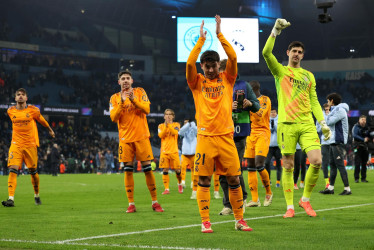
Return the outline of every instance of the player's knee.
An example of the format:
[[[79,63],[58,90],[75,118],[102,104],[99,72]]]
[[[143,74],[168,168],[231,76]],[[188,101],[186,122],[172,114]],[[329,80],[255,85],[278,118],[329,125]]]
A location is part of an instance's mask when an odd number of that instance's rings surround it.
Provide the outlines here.
[[[9,168],[9,172],[11,172],[17,174],[18,174],[18,169],[13,168]]]
[[[257,168],[252,166],[249,166],[248,169],[249,172],[256,172],[257,170]]]
[[[227,176],[227,179],[229,186],[235,186],[240,185],[240,181],[239,176]]]
[[[199,176],[199,178],[198,182],[199,186],[208,187],[210,187],[211,179],[210,177],[206,176]]]
[[[32,175],[34,175],[38,173],[36,168],[29,168],[29,173]]]
[[[127,172],[133,172],[133,166],[131,165],[125,165],[124,167],[124,171]]]
[[[142,169],[144,173],[151,171],[152,169],[151,165],[149,164],[150,165],[146,165],[142,166]]]
[[[261,171],[265,170],[265,166],[258,166],[257,169],[258,172],[263,172]]]
[[[322,158],[320,157],[313,157],[309,159],[311,165],[312,163],[313,165],[321,167],[322,163]]]

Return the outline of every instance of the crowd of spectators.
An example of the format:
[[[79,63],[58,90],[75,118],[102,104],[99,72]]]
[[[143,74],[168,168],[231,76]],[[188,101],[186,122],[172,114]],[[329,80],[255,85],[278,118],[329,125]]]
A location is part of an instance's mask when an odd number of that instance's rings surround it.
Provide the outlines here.
[[[66,124],[63,122],[55,122],[53,121],[49,123],[55,132],[56,136],[53,140],[49,135],[48,131],[43,128],[39,129],[40,146],[38,149],[38,170],[42,173],[52,173],[50,155],[52,146],[55,142],[58,146],[59,152],[61,155],[61,161],[66,167],[65,173],[102,173],[118,171],[119,167],[118,158],[118,141],[112,138],[100,136],[99,131],[103,129],[100,124],[87,125],[78,127],[71,124]],[[0,141],[0,173],[6,173],[7,156],[11,139],[11,128],[8,121],[3,121],[0,126],[0,132],[1,136]],[[110,166],[108,170],[107,160]],[[111,155],[113,160],[109,161]]]

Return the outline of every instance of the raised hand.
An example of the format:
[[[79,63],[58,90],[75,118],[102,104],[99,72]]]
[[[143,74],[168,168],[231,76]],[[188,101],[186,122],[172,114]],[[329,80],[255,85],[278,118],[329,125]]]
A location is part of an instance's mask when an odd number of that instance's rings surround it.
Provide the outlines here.
[[[275,36],[280,34],[282,30],[290,26],[291,24],[286,19],[282,19],[278,18],[275,23],[273,28],[272,32],[274,35]]]
[[[125,102],[126,98],[127,98],[127,94],[126,91],[123,90],[121,93],[121,101],[124,102]]]
[[[221,33],[221,20],[220,15],[216,14],[215,18],[216,22],[216,34],[219,35],[217,34]]]
[[[134,99],[134,93],[132,88],[128,93],[128,97],[130,100],[131,101],[135,100]]]
[[[200,37],[206,38],[207,31],[204,31],[203,26],[204,28],[204,21],[203,19],[200,27]]]

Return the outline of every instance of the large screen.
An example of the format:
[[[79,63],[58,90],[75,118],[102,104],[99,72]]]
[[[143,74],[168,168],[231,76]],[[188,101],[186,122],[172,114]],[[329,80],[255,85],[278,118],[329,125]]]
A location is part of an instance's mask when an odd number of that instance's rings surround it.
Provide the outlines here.
[[[259,63],[259,35],[258,18],[221,18],[221,32],[233,47],[237,55],[238,63]],[[177,62],[186,62],[191,51],[198,39],[200,34],[200,26],[203,19],[204,21],[204,30],[207,31],[207,37],[201,52],[202,53],[207,50],[214,50],[218,52],[222,60],[227,58],[226,54],[217,37],[215,32],[216,28],[215,18],[199,17],[177,17]],[[200,56],[199,54],[198,63]]]

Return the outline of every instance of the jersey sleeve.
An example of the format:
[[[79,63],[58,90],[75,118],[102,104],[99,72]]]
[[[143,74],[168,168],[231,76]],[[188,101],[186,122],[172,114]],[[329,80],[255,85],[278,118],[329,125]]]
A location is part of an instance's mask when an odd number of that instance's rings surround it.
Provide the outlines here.
[[[322,109],[318,100],[317,94],[316,91],[316,82],[313,74],[309,73],[311,74],[311,79],[312,85],[310,89],[310,102],[312,111],[318,122],[324,120]]]
[[[196,87],[197,79],[198,73],[197,75],[196,62],[197,60],[205,41],[205,38],[201,37],[200,37],[194,47],[191,51],[189,56],[187,60],[186,67],[186,74],[187,82],[191,89],[193,89]]]
[[[278,62],[276,58],[273,54],[272,52],[274,45],[275,41],[275,37],[269,36],[269,37],[263,49],[262,53],[267,65],[271,72],[274,76],[280,76],[282,69],[283,66]]]
[[[176,122],[168,126],[172,126],[174,127],[170,128],[171,134],[174,135],[178,135],[178,133],[180,129],[180,124]]]
[[[164,139],[167,133],[167,126],[164,126],[164,124],[159,124],[158,129],[158,134],[159,138],[163,139],[163,137]]]
[[[247,81],[246,85],[248,96],[248,100],[252,102],[252,106],[250,108],[249,106],[249,111],[253,112],[257,112],[260,108],[259,100],[257,98],[250,84]]]
[[[237,56],[235,52],[235,51],[231,45],[225,38],[222,33],[219,33],[217,36],[220,42],[228,57],[226,68],[227,76],[230,78],[235,80],[237,76]],[[233,81],[234,83],[236,82],[234,81]]]
[[[119,118],[120,117],[123,106],[122,104],[118,103],[115,97],[115,95],[114,95],[110,98],[109,107],[110,113],[110,117],[113,122],[118,122]]]
[[[139,88],[140,92],[141,90],[141,94],[140,98],[136,97],[135,97],[133,101],[132,101],[135,106],[146,114],[149,114],[150,110],[150,102],[144,89],[143,88]]]

